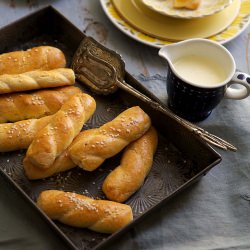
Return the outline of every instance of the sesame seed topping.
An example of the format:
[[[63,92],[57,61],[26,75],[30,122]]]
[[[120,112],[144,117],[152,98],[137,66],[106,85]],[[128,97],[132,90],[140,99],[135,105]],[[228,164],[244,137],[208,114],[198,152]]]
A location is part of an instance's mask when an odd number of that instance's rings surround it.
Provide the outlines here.
[[[77,198],[75,193],[65,193],[65,195],[68,199],[69,197],[70,202],[74,203],[76,206],[75,210],[76,209],[83,210],[84,208],[91,211],[95,211],[98,212],[98,210],[95,203],[94,204],[92,200],[90,200],[82,199],[78,197]]]

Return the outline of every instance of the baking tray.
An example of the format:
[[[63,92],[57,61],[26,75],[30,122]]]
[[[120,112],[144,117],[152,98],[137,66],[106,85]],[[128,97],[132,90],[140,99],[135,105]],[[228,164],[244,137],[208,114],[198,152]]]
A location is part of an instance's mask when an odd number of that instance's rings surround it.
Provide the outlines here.
[[[156,110],[127,92],[120,89],[114,94],[107,96],[98,96],[81,86],[84,91],[91,94],[97,101],[97,109],[94,115],[84,127],[85,129],[97,127],[111,120],[128,107],[138,105],[148,113],[159,134],[159,144],[155,156],[152,168],[141,189],[130,198],[126,203],[132,206],[134,217],[134,221],[121,230],[111,235],[101,234],[85,229],[77,229],[57,222],[53,222],[38,209],[43,215],[44,219],[49,221],[48,225],[52,224],[65,235],[65,240],[70,239],[77,249],[99,249],[107,247],[111,242],[133,226],[176,194],[182,191],[188,186],[196,181],[222,160],[220,155],[204,142],[174,119]],[[50,5],[5,27],[0,30],[0,53],[28,48],[40,45],[54,45],[64,51],[69,67],[74,53],[85,35]],[[90,196],[94,198],[105,198],[101,190],[101,185],[107,174],[119,164],[121,153],[106,161],[100,168],[93,172],[85,172],[79,168],[74,169],[43,180],[29,181],[24,175],[22,163],[25,151],[6,153],[0,155],[0,169],[8,174],[10,181],[14,181],[26,194],[27,202],[34,202],[41,191],[49,189],[58,189],[66,191],[72,191]],[[157,98],[153,95],[129,74],[126,72],[125,78],[126,82],[157,101]]]

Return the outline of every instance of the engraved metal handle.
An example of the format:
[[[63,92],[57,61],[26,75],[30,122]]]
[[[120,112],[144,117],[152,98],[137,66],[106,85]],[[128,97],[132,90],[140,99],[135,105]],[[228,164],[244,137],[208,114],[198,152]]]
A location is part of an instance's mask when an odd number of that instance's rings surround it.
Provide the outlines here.
[[[139,99],[143,99],[146,102],[152,107],[176,119],[177,120],[184,126],[190,130],[195,134],[207,142],[224,150],[238,151],[237,150],[237,148],[228,142],[222,139],[191,123],[181,118],[173,113],[166,107],[164,107],[157,102],[154,101],[131,86],[124,81],[121,81],[117,79],[116,69],[110,64],[94,55],[88,50],[88,55],[99,62],[102,63],[111,69],[113,73],[111,77],[115,77],[116,85],[139,98]]]

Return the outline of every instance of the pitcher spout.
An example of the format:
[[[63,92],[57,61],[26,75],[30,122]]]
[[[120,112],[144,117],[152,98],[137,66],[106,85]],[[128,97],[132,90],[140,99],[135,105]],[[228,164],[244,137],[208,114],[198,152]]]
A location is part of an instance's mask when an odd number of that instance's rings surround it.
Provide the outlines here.
[[[160,49],[158,53],[159,55],[160,56],[164,58],[168,63],[170,67],[173,67],[174,62],[183,55],[186,46],[185,45],[186,41],[184,41],[182,42],[176,43],[168,45],[165,46]]]
[[[162,47],[159,51],[158,53],[159,55],[160,56],[166,60],[167,60],[167,62],[171,64],[174,58],[174,50],[176,49],[176,45],[169,45]]]

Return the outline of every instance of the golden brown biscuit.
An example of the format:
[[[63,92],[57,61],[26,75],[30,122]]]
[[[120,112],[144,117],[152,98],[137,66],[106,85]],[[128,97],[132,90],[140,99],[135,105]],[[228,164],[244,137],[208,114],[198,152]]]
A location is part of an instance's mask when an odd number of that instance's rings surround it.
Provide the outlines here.
[[[68,85],[73,85],[75,82],[75,75],[72,69],[64,68],[57,69],[46,71],[37,70],[35,71],[31,71],[19,74],[6,74],[0,75],[0,94],[3,94],[23,91],[40,89],[47,88],[58,87]]]
[[[66,66],[66,61],[65,57],[63,53],[60,49],[54,47],[48,46],[40,46],[29,49],[25,51],[17,51],[5,53],[0,55],[0,74],[18,74],[34,70],[47,70],[59,68],[62,68]]]
[[[27,149],[31,143],[38,132],[43,128],[48,125],[52,118],[52,116],[48,116],[38,119],[33,119],[25,120],[14,123],[10,123],[0,124],[0,152],[6,152],[18,150],[23,149]]]
[[[44,116],[51,115],[55,113],[60,109],[64,102],[68,100],[71,96],[82,91],[78,88],[73,86],[67,86],[65,87],[56,88],[45,90],[40,90],[29,93],[19,93],[0,95],[0,123],[13,122],[29,119],[40,118]]]
[[[102,189],[108,199],[118,202],[122,202],[126,201],[129,197],[139,189],[143,183],[151,168],[153,163],[153,157],[157,147],[158,139],[157,132],[152,126],[143,136],[130,144],[125,150],[122,157],[121,164],[110,173],[106,178],[103,184]]]
[[[97,129],[93,129],[89,131],[86,131],[86,135],[80,140],[75,143],[69,150],[70,156],[72,160],[75,164],[88,171],[92,171],[99,167],[106,159],[111,157],[117,154],[131,142],[137,139],[143,135],[149,128],[151,124],[151,121],[148,115],[139,107],[135,106],[126,110],[116,117],[116,118]]]
[[[82,128],[84,123],[88,120],[95,110],[96,106],[95,100],[90,96],[86,94],[82,93],[78,93],[69,99],[53,117],[49,124],[40,131],[36,136],[30,145],[27,151],[24,163],[28,161],[33,165],[40,168],[49,168],[54,162],[57,157],[70,145],[73,140],[78,134]]]
[[[94,231],[104,233],[113,233],[117,231],[125,226],[133,220],[133,216],[132,212],[131,207],[127,205],[105,200],[95,200],[85,196],[74,193],[60,191],[54,190],[48,190],[42,192],[39,196],[37,201],[37,205],[47,214],[47,216],[54,220],[57,220],[65,224],[75,227],[83,228],[87,228]]]

